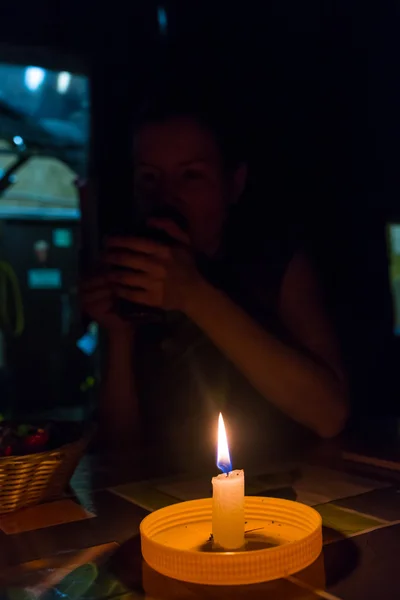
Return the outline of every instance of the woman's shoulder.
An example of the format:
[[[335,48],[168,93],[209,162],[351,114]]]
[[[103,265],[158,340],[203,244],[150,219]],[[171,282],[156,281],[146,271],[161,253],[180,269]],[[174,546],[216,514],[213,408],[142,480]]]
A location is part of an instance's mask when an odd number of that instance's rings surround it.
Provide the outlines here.
[[[303,236],[301,228],[298,224],[289,221],[282,216],[270,215],[265,217],[249,214],[241,215],[239,211],[232,219],[229,226],[228,249],[227,253],[230,260],[242,270],[246,271],[250,277],[255,273],[258,277],[263,276],[271,286],[279,285],[288,266],[295,254],[303,248]]]
[[[222,286],[234,301],[260,323],[273,327],[278,326],[278,301],[283,279],[288,267],[300,244],[300,237],[298,228],[287,222],[273,218],[258,218],[254,215],[247,215],[242,218],[240,214],[236,212],[235,219],[230,221],[221,279]]]

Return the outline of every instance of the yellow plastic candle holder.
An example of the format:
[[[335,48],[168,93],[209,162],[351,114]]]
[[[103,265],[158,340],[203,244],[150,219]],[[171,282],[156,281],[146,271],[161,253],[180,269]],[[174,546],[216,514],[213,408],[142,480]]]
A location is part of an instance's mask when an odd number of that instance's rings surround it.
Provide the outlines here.
[[[282,499],[259,497],[245,497],[245,545],[243,549],[233,552],[224,552],[214,549],[211,535],[212,511],[212,499],[203,499],[179,503],[156,511],[144,518],[140,526],[142,553],[144,560],[155,570],[168,577],[191,583],[215,585],[238,585],[259,583],[281,578],[297,572],[312,564],[320,555],[322,548],[322,519],[314,509],[299,503]]]

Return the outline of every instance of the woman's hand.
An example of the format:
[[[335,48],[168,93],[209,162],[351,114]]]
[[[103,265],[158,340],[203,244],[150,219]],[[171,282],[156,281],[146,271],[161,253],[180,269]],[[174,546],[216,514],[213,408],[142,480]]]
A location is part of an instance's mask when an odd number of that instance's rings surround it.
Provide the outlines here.
[[[85,313],[102,327],[111,333],[126,330],[129,326],[123,319],[119,317],[114,309],[114,300],[111,286],[105,274],[98,274],[82,282],[80,289],[82,308]]]
[[[190,250],[190,242],[188,237],[173,221],[166,219],[154,219],[149,222],[150,226],[165,231],[174,241],[170,246],[148,239],[116,237],[109,239],[107,244],[106,263],[110,266],[124,267],[124,270],[110,269],[108,278],[116,295],[135,303],[161,308],[165,310],[178,310],[185,312],[187,306],[195,293],[196,287],[201,278]]]

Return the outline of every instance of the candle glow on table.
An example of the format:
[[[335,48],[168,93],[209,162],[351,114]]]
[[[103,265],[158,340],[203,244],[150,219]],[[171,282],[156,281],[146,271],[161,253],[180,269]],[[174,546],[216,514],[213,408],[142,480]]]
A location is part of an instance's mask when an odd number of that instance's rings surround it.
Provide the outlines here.
[[[218,445],[217,466],[223,473],[212,479],[213,491],[212,516],[212,526],[213,540],[215,544],[225,550],[235,550],[241,548],[244,544],[244,531],[245,527],[244,504],[244,470],[238,470],[232,471],[232,467],[230,457],[226,433],[222,415],[220,412],[218,423]]]

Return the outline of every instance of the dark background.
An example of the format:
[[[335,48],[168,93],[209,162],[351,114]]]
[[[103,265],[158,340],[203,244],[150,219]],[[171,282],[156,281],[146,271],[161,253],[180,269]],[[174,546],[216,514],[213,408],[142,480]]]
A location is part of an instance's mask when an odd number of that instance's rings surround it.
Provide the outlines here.
[[[123,213],[129,188],[129,116],[143,88],[164,65],[165,55],[171,52],[190,74],[205,72],[242,103],[250,120],[253,173],[260,189],[253,218],[284,216],[289,223],[301,226],[318,267],[337,326],[351,380],[356,414],[398,413],[397,346],[392,334],[392,312],[384,227],[389,219],[400,219],[398,196],[399,132],[399,16],[394,2],[272,0],[268,2],[160,2],[168,14],[168,34],[161,35],[157,20],[157,3],[149,0],[127,4],[117,1],[104,5],[83,0],[58,3],[41,0],[34,3],[22,2],[2,8],[3,59],[16,53],[32,65],[36,61],[48,67],[87,70],[91,76],[93,116],[91,174],[99,183],[100,222],[103,230]]]

